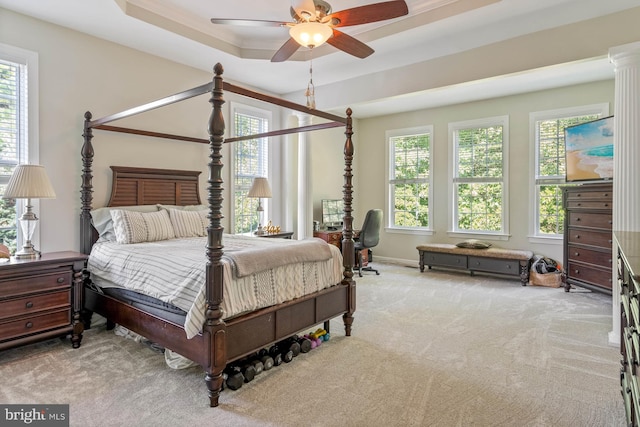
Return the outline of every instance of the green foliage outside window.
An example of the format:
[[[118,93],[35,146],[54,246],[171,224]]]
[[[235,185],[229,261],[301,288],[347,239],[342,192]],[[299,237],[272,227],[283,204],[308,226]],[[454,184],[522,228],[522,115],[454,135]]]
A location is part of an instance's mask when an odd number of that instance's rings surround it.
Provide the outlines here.
[[[564,231],[564,210],[562,206],[562,192],[561,185],[565,183],[566,166],[564,132],[566,127],[597,119],[599,114],[577,116],[536,121],[536,132],[538,155],[536,175],[536,188],[538,199],[538,215],[537,234],[544,235],[561,235]]]
[[[252,139],[234,143],[235,178],[233,195],[235,224],[233,226],[234,233],[245,233],[256,231],[260,220],[257,213],[258,199],[246,197],[255,177],[263,177],[268,176],[268,143],[266,139]],[[268,131],[268,120],[254,115],[236,112],[234,116],[236,136],[252,135]]]
[[[500,232],[502,229],[503,200],[503,126],[496,126],[461,129],[456,132],[457,154],[456,194],[457,198],[457,230]]]
[[[11,63],[0,61],[0,184],[0,194],[4,194],[5,187],[15,167],[18,163],[18,146],[20,126],[20,117],[18,109],[19,97],[18,87],[20,79],[18,65]],[[14,253],[17,241],[16,208],[15,200],[0,198],[0,242],[8,247]]]
[[[430,164],[430,133],[416,135],[392,137],[390,141],[393,155],[392,176],[390,181],[393,204],[392,225],[396,227],[429,227],[429,186]]]

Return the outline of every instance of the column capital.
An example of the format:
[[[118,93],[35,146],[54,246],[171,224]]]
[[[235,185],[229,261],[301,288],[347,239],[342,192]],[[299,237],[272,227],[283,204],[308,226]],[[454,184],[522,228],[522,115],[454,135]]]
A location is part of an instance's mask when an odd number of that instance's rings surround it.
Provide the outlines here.
[[[640,66],[640,41],[613,47],[609,48],[609,59],[616,67],[636,65]]]

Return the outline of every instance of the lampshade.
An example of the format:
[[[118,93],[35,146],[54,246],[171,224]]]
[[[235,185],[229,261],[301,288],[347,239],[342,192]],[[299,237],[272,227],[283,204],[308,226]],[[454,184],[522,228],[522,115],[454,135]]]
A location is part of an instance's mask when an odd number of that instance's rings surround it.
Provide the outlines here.
[[[55,198],[56,195],[47,175],[44,167],[40,165],[31,165],[23,164],[17,166],[8,183],[4,193],[3,198],[8,199],[24,199]]]
[[[268,182],[267,178],[263,177],[255,177],[252,186],[247,195],[247,197],[256,198],[271,198],[272,196],[271,190]]]
[[[325,43],[333,34],[333,30],[329,25],[316,22],[303,22],[298,24],[297,24],[290,28],[290,35],[294,40],[301,45],[310,48],[317,47]]]

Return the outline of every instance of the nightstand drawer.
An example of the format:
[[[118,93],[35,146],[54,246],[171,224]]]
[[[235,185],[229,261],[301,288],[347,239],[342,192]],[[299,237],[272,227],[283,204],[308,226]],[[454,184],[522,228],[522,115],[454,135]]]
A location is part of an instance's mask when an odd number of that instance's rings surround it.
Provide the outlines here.
[[[70,327],[71,323],[70,310],[68,308],[57,311],[34,316],[25,317],[18,320],[8,321],[10,322],[0,323],[0,341],[11,339],[25,335],[29,335],[48,330],[63,327]]]
[[[19,296],[32,292],[40,292],[51,289],[60,288],[69,288],[72,283],[72,271],[68,268],[57,271],[47,272],[40,274],[34,274],[0,282],[0,298],[4,297]]]
[[[69,309],[71,304],[71,295],[69,290],[56,292],[47,294],[37,295],[9,300],[4,301],[0,301],[0,319],[8,318],[22,315],[26,315],[56,308],[64,308]]]

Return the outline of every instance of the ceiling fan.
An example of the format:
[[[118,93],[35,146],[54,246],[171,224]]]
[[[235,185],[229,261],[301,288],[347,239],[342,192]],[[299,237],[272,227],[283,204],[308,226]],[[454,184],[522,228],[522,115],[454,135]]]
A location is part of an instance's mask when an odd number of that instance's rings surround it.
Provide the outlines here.
[[[289,27],[290,37],[274,55],[271,59],[272,62],[283,62],[292,56],[301,45],[310,48],[317,47],[326,42],[343,51],[359,58],[365,58],[375,52],[372,48],[360,41],[340,31],[335,28],[377,22],[402,16],[409,14],[405,0],[396,0],[377,3],[352,8],[333,13],[330,4],[322,0],[296,0],[289,10],[294,22],[284,22],[264,20],[226,19],[211,18],[211,22],[215,24],[224,24],[248,26]]]

